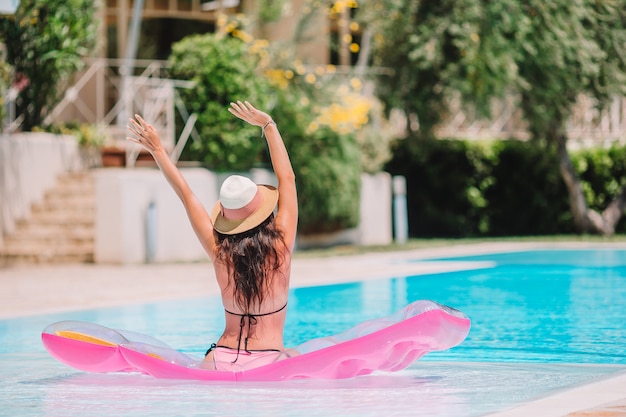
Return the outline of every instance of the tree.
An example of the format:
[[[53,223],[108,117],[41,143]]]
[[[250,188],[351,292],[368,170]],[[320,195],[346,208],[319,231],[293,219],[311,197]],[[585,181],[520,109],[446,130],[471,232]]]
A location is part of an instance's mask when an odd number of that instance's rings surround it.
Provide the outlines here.
[[[0,33],[7,47],[7,62],[13,66],[16,75],[28,81],[28,85],[21,91],[18,112],[23,115],[22,129],[27,131],[41,124],[46,115],[59,100],[58,92],[62,91],[64,83],[68,82],[72,74],[83,66],[83,58],[90,55],[96,43],[97,31],[97,22],[95,18],[96,2],[89,0],[21,0],[14,15],[0,17]]]
[[[547,2],[540,0],[502,0],[495,2],[484,0],[448,0],[437,2],[414,0],[370,0],[362,2],[362,17],[374,31],[375,63],[395,68],[394,74],[381,92],[389,105],[403,109],[419,121],[419,132],[413,132],[415,137],[429,137],[446,112],[446,99],[452,94],[460,94],[464,103],[473,107],[482,114],[488,114],[490,100],[508,92],[516,92],[536,146],[557,146],[561,174],[569,192],[571,209],[576,227],[582,232],[612,234],[626,206],[626,189],[622,189],[602,213],[589,209],[580,182],[567,151],[566,125],[578,96],[584,94],[595,98],[600,107],[616,94],[626,93],[626,1],[558,0]]]
[[[545,139],[548,143],[556,146],[561,174],[568,190],[573,218],[577,229],[584,232],[612,235],[626,207],[626,186],[622,188],[602,212],[591,209],[586,201],[582,186],[567,149],[566,124],[579,95],[585,94],[594,98],[601,108],[615,95],[623,95],[626,91],[626,1],[579,1],[571,2],[563,0],[548,2],[538,1],[528,1],[523,10],[530,16],[529,23],[531,28],[526,37],[520,39],[521,55],[518,60],[520,81],[518,85],[521,96],[521,106],[530,125],[530,130],[535,140]]]
[[[369,0],[360,2],[359,17],[373,32],[373,59],[375,65],[392,68],[395,72],[383,80],[379,87],[379,93],[389,107],[395,107],[418,119],[419,131],[415,122],[407,126],[412,133],[422,137],[428,137],[447,111],[446,100],[452,93],[461,93],[464,102],[473,104],[481,113],[488,113],[491,98],[502,94],[516,75],[516,49],[511,50],[511,39],[518,33],[524,33],[525,27],[518,0],[501,0],[497,2],[489,2],[485,0],[447,0],[435,2],[415,0]]]

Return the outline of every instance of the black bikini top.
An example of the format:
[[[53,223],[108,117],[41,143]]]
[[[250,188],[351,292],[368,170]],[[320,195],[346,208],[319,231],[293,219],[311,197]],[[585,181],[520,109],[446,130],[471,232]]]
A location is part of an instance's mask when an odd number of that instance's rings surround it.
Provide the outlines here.
[[[260,317],[267,316],[279,313],[287,307],[287,303],[277,310],[272,312],[259,314],[241,313],[235,313],[228,310],[224,309],[226,313],[236,316],[240,316],[240,330],[238,338],[237,356],[233,362],[237,361],[239,355],[242,335],[245,324],[246,318],[248,319],[248,334],[249,336],[251,325],[257,325],[257,318]],[[248,346],[248,336],[245,337],[244,344],[244,350],[249,353]]]

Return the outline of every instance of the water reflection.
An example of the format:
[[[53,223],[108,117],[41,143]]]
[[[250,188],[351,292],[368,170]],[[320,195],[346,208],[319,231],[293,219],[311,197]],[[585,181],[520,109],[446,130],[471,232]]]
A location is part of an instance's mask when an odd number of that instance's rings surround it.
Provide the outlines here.
[[[330,381],[304,380],[269,383],[223,383],[192,381],[160,380],[137,374],[101,374],[41,372],[14,382],[21,393],[21,401],[4,408],[13,415],[75,416],[109,414],[121,417],[139,415],[145,416],[178,415],[276,417],[296,415],[306,417],[335,415],[369,417],[419,415],[438,417],[472,417],[530,400],[551,390],[575,384],[622,368],[611,366],[598,367],[562,365],[538,365],[443,363],[419,363],[397,374],[379,374],[351,379]]]

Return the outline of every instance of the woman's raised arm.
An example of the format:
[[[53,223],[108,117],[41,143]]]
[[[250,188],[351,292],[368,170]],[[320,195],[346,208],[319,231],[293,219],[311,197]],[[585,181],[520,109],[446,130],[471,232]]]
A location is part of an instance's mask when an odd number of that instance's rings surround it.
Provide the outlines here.
[[[284,234],[285,242],[291,251],[295,244],[298,216],[298,207],[295,175],[285,146],[276,124],[268,114],[255,108],[248,101],[232,103],[229,110],[232,114],[249,123],[262,128],[262,133],[266,138],[274,171],[278,181],[279,200],[276,221]]]
[[[163,147],[157,130],[140,116],[136,115],[134,119],[130,119],[129,130],[135,136],[126,138],[131,141],[142,145],[151,153],[168,182],[182,202],[185,208],[193,229],[205,250],[213,261],[215,257],[216,245],[213,230],[213,225],[206,209],[190,188],[187,182],[179,170],[170,158],[166,151]]]

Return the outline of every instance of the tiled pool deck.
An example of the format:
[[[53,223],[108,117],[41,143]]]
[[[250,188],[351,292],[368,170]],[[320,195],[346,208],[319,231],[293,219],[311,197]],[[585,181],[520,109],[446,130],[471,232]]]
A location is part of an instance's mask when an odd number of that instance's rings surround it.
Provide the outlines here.
[[[73,310],[204,296],[218,293],[211,265],[205,263],[190,264],[142,265],[119,266],[115,265],[95,265],[23,266],[0,269],[0,319]],[[292,287],[299,287],[395,276],[415,275],[471,268],[471,264],[439,262],[401,262],[407,259],[452,256],[553,247],[563,248],[618,247],[626,249],[626,244],[560,243],[556,244],[510,243],[485,243],[409,251],[317,258],[296,257],[293,262],[292,275]],[[522,405],[490,415],[491,417],[552,416],[585,417],[626,417],[626,370],[592,383],[574,387]],[[323,264],[323,273],[319,272]]]

